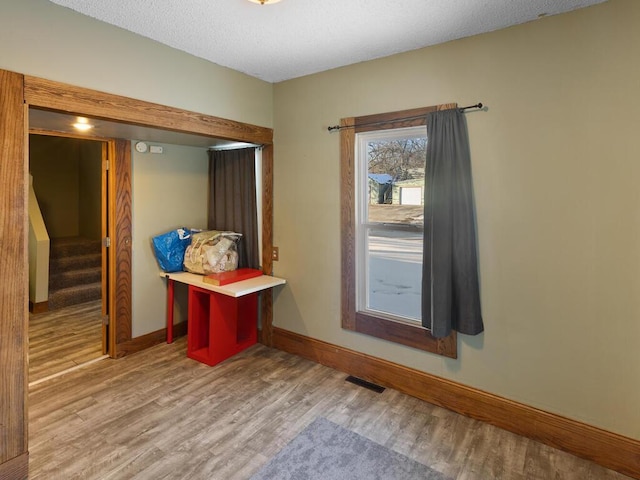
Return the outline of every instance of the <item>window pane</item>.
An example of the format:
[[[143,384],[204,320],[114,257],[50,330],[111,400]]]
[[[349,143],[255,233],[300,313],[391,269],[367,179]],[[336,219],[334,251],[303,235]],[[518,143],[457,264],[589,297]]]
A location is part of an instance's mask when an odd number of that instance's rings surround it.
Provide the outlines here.
[[[387,139],[372,139],[366,142],[368,194],[368,210],[367,219],[368,223],[395,223],[423,225],[424,190],[426,147],[427,139],[423,136],[406,136],[401,138]]]
[[[421,231],[404,231],[374,228],[369,228],[367,234],[367,273],[366,310],[372,310],[412,320],[421,321],[422,248],[423,235]]]

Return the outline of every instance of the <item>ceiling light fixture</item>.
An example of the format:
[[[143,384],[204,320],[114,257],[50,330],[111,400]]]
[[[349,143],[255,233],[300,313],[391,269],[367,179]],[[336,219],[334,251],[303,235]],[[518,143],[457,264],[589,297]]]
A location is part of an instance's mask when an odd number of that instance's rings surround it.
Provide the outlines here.
[[[94,127],[90,124],[87,118],[83,117],[77,117],[76,124],[75,122],[72,126],[76,129],[82,131],[87,131]]]
[[[277,3],[282,0],[248,0],[251,2],[263,5],[266,4],[272,4]]]

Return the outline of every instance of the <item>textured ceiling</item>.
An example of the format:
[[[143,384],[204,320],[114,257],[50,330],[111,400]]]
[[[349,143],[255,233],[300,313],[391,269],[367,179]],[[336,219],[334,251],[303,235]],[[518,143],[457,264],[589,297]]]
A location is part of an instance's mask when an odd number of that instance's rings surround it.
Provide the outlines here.
[[[270,5],[258,5],[245,0],[49,0],[55,3],[213,62],[270,82],[277,82],[342,66],[419,48],[535,20],[541,15],[553,15],[599,3],[606,0],[286,0]]]

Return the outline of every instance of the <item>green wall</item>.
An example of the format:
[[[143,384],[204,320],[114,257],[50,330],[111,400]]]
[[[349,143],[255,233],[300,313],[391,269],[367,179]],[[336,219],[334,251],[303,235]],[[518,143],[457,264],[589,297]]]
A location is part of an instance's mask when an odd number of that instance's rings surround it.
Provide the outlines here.
[[[280,261],[275,263],[275,273],[289,282],[275,297],[275,326],[411,367],[635,438],[640,438],[638,411],[640,400],[640,168],[636,141],[640,101],[640,1],[612,0],[604,4],[498,31],[276,84],[274,88],[275,173],[274,244],[280,246]],[[326,132],[342,118],[452,102],[465,106],[480,101],[489,107],[487,111],[467,113],[477,213],[482,309],[486,328],[484,335],[459,337],[459,359],[453,360],[340,329],[340,236],[339,135]]]
[[[208,156],[207,149],[154,143],[163,147],[163,154],[140,153],[132,149],[132,205],[133,251],[132,271],[134,288],[132,298],[132,333],[134,338],[166,327],[166,280],[159,275],[160,271],[151,243],[152,237],[180,227],[207,229],[208,179]],[[174,318],[175,324],[186,319],[186,285],[176,287],[175,313]]]
[[[101,239],[101,165],[102,161],[101,142],[43,135],[30,135],[30,162],[29,169],[33,177],[33,185],[49,236],[55,238],[74,236],[83,236],[87,238]]]
[[[101,22],[45,0],[0,0],[0,68],[93,89],[266,127],[272,127],[272,85],[268,83],[190,55],[114,26]]]
[[[172,49],[42,0],[4,0],[0,6],[0,68],[263,126],[275,128],[275,244],[280,247],[280,261],[275,263],[275,273],[289,282],[275,294],[274,325],[405,365],[635,438],[640,438],[637,410],[640,400],[640,294],[640,168],[635,140],[640,108],[640,3],[635,0],[612,0],[600,5],[498,31],[272,85]],[[477,337],[459,336],[459,359],[451,360],[340,329],[339,140],[325,128],[347,117],[453,102],[463,105],[484,101],[489,111],[468,114],[478,220],[481,290],[486,332]],[[145,224],[146,215],[157,215],[154,205],[173,175],[193,174],[204,167],[195,163],[163,165],[134,156],[134,336],[162,327],[162,311],[146,308],[148,298],[156,302],[163,289],[154,283],[148,242],[150,233],[197,218],[178,215],[168,223]],[[195,176],[188,183],[195,186],[203,180]]]

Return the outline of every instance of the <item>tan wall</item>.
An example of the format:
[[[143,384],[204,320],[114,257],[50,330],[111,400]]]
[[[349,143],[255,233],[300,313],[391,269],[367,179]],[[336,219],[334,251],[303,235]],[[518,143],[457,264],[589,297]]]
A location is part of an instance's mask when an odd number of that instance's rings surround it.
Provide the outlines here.
[[[640,1],[612,0],[601,5],[479,36],[276,84],[275,91],[275,242],[280,248],[280,261],[274,263],[275,274],[286,278],[289,284],[276,295],[274,318],[277,326],[441,376],[635,438],[640,438],[638,411],[640,399],[640,167],[636,138],[640,125]],[[460,336],[458,360],[451,360],[340,329],[339,136],[325,131],[341,118],[451,102],[467,105],[482,101],[490,109],[468,115],[478,222],[482,307],[487,332],[476,337]]]
[[[0,7],[0,68],[93,89],[267,127],[272,127],[272,85],[268,83],[195,57],[116,27],[98,21],[45,0],[2,0]]]
[[[59,137],[53,137],[38,135],[30,135],[29,166],[30,171],[33,176],[33,184],[36,196],[42,212],[47,230],[51,238],[57,238],[79,235],[79,180],[80,144],[78,140]]]
[[[101,142],[52,136],[30,135],[30,171],[33,176],[34,189],[38,200],[49,236],[55,238],[80,235],[98,240],[101,236],[101,176],[102,146]]]
[[[79,228],[79,234],[85,238],[98,239],[102,238],[102,142],[85,140],[80,142],[79,151],[80,158],[79,165],[79,210],[78,214]]]
[[[160,270],[153,251],[151,240],[153,236],[181,227],[206,228],[207,216],[208,157],[206,149],[154,143],[163,147],[163,154],[140,153],[132,149],[133,216],[133,252],[132,269],[133,281],[132,304],[132,332],[135,337],[164,328],[166,324],[166,280],[159,276]],[[176,291],[175,323],[186,319],[186,289],[179,286]]]

